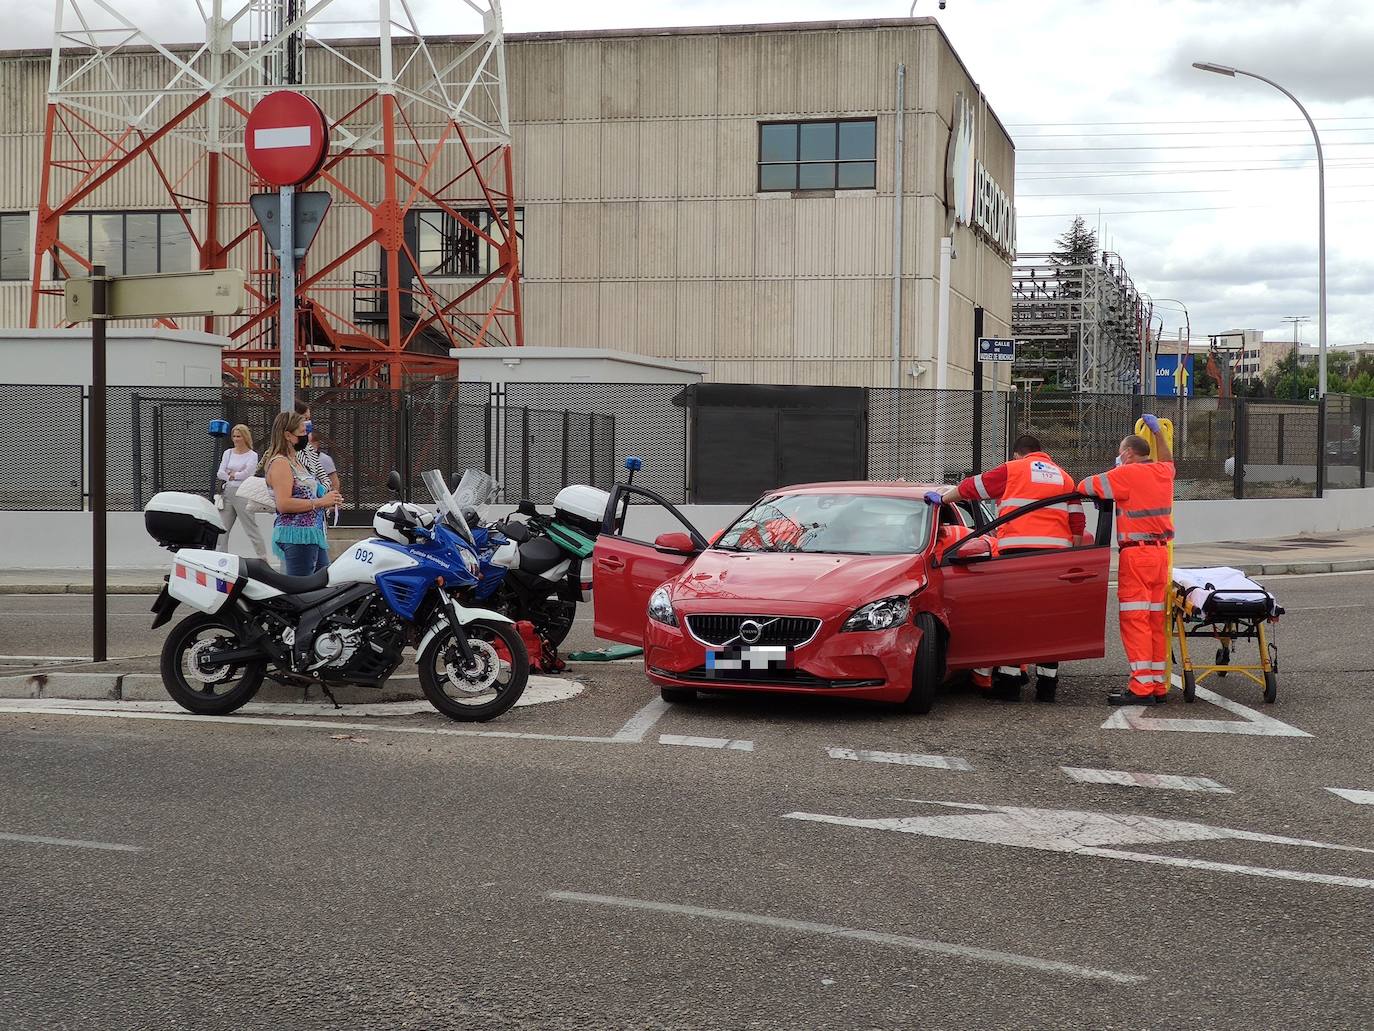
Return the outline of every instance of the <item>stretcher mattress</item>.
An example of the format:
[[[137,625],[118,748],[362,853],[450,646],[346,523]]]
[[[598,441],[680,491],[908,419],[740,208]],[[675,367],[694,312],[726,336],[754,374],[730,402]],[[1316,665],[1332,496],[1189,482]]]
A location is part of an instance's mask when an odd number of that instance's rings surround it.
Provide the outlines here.
[[[1245,575],[1242,571],[1231,567],[1213,567],[1191,568],[1175,567],[1172,573],[1173,582],[1183,596],[1189,610],[1211,616],[1256,619],[1279,615],[1283,610],[1277,605],[1276,600],[1263,586]]]

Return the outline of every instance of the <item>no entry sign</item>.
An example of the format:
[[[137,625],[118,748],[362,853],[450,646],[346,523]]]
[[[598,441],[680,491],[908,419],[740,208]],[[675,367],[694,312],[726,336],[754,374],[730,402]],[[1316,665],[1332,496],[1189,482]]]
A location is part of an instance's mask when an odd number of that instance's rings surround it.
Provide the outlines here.
[[[312,100],[294,91],[282,90],[268,95],[252,109],[246,124],[246,154],[251,166],[265,182],[281,187],[298,185],[313,177],[321,166],[328,151],[328,126],[322,111]]]

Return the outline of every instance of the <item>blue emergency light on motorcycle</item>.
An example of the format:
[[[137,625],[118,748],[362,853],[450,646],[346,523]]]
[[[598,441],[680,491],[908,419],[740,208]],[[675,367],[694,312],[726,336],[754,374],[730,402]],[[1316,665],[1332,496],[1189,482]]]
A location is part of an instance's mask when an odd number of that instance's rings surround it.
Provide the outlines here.
[[[211,436],[228,436],[231,431],[231,425],[228,420],[220,419],[216,419],[209,422],[208,431]]]
[[[624,461],[624,467],[631,472],[637,472],[643,469],[643,460],[637,457],[627,457]]]

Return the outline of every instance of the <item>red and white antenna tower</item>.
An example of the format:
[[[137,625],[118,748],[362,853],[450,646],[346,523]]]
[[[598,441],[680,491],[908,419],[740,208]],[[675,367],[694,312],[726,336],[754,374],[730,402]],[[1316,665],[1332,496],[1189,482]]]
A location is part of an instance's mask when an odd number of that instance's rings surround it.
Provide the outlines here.
[[[474,35],[425,39],[408,0],[195,0],[205,28],[203,43],[172,47],[109,0],[56,0],[29,325],[61,324],[61,277],[85,274],[93,262],[85,241],[63,240],[64,215],[148,207],[178,215],[204,269],[242,267],[248,271],[252,303],[242,317],[198,321],[197,328],[228,334],[234,344],[224,352],[225,372],[245,381],[275,380],[279,373],[276,264],[249,209],[249,196],[264,191],[244,157],[244,122],[255,103],[280,87],[302,92],[319,104],[330,126],[331,149],[317,177],[302,188],[329,191],[336,202],[299,275],[297,373],[330,385],[403,386],[408,378],[455,374],[450,348],[522,344],[518,217],[513,181],[500,0],[461,0],[444,8],[446,20],[473,20]],[[335,5],[348,11],[346,21],[327,18]]]

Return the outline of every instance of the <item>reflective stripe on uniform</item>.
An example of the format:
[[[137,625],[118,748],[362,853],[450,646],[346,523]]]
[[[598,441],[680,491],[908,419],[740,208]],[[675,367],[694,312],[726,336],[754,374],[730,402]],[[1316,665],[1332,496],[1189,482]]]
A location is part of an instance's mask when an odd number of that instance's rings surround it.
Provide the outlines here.
[[[1072,541],[1065,538],[1041,537],[998,537],[999,548],[1003,549],[1020,547],[1027,548],[1068,548],[1072,546]]]
[[[1160,533],[1138,532],[1118,533],[1118,540],[1134,542],[1137,541],[1153,541],[1166,542],[1172,540],[1174,537],[1173,531]]]
[[[1165,611],[1165,603],[1154,603],[1147,601],[1128,601],[1120,603],[1119,610],[1123,612],[1136,611]]]
[[[1154,668],[1154,664],[1149,661],[1138,661],[1129,663],[1129,667],[1133,672],[1141,670],[1149,670]]]
[[[1091,492],[1096,493],[1099,497],[1111,500],[1114,496],[1110,480],[1104,474],[1098,474],[1089,478],[1088,485]]]
[[[1172,506],[1164,508],[1145,509],[1135,510],[1123,510],[1123,514],[1130,518],[1143,518],[1161,516],[1172,516]]]
[[[1138,674],[1133,677],[1134,682],[1145,684],[1161,684],[1165,681],[1163,675],[1147,674]]]
[[[992,500],[984,484],[981,474],[977,475],[972,478],[974,487],[979,497],[984,500]]]

